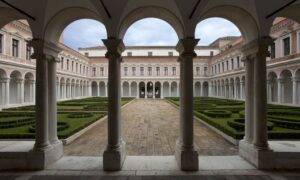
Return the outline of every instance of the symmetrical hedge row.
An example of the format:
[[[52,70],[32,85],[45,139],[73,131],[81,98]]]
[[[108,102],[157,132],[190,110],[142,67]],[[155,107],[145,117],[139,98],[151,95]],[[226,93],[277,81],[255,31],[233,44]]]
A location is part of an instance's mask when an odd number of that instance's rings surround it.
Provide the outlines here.
[[[218,129],[223,132],[236,139],[242,139],[244,135],[245,123],[245,119],[244,102],[240,101],[224,99],[205,97],[194,98],[194,111],[195,115],[204,121]],[[268,134],[270,139],[300,139],[300,107],[292,107],[280,105],[268,105],[268,112],[267,116],[268,120],[267,124],[268,130]],[[174,104],[179,106],[179,98],[176,98],[165,98]]]

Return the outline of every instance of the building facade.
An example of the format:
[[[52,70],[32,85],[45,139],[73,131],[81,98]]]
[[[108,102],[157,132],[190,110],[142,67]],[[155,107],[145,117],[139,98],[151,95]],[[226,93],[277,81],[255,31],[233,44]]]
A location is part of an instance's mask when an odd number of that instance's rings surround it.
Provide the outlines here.
[[[121,93],[123,97],[150,98],[179,97],[179,89],[180,70],[178,60],[178,53],[173,46],[148,46],[143,47],[129,47],[122,53],[123,61],[121,68]],[[239,37],[224,37],[217,40],[208,46],[199,46],[195,49],[197,56],[194,60],[193,68],[194,82],[194,97],[209,96],[243,100],[245,96],[245,66],[241,50],[243,39]],[[30,57],[33,51],[27,42],[31,37],[31,32],[26,21],[14,21],[0,30],[0,92],[1,98],[0,107],[8,107],[33,104],[35,100],[35,61]],[[269,48],[270,56],[267,61],[267,81],[268,103],[300,105],[300,25],[290,19],[278,18],[274,23],[271,34],[275,41]],[[59,54],[60,61],[57,65],[57,99],[63,100],[93,96],[107,96],[108,73],[108,62],[105,56],[106,48],[102,47],[81,48],[77,52],[60,42],[59,47],[64,50]]]

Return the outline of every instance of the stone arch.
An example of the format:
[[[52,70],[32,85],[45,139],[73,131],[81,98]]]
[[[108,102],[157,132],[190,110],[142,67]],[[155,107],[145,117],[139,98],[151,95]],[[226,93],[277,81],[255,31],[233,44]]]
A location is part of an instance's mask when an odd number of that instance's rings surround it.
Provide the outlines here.
[[[159,82],[155,82],[155,91],[154,92],[155,98],[161,98],[161,83]]]
[[[11,8],[1,7],[0,8],[0,29],[7,24],[13,21],[18,20],[24,19],[25,20],[28,22],[30,27],[31,27],[31,21],[26,18],[28,17],[21,15],[23,14],[19,13],[15,10]]]
[[[122,85],[123,87],[123,97],[129,97],[129,82],[126,81],[122,83],[124,84]]]
[[[146,86],[145,82],[140,82],[139,85],[139,98],[145,98],[146,90]]]
[[[200,97],[201,95],[201,84],[199,81],[195,83],[195,94],[194,92],[195,96],[196,97]]]
[[[91,86],[92,88],[92,96],[94,97],[98,96],[98,87],[97,82],[93,81],[92,82]]]
[[[9,86],[10,92],[10,104],[21,104],[23,100],[22,99],[22,87],[23,79],[22,75],[19,71],[15,70],[16,71],[11,72],[10,77],[10,82]]]
[[[137,97],[137,92],[138,94],[137,90],[138,91],[137,87],[138,89],[137,85],[138,87],[137,82],[133,81],[135,82],[133,82],[130,84],[131,88],[131,97]]]
[[[237,99],[241,99],[241,84],[240,77],[236,77],[235,79],[236,91],[236,97]]]
[[[70,8],[67,8],[63,9],[52,16],[52,17],[47,23],[44,34],[44,39],[48,41],[57,44],[63,31],[68,25],[77,20],[84,19],[92,19],[100,22],[105,25],[103,22],[101,15],[100,15],[96,12],[86,8],[78,7],[74,7]]]
[[[283,70],[280,74],[280,83],[282,87],[280,87],[281,89],[281,95],[282,101],[280,102],[287,103],[292,103],[293,101],[293,96],[292,98],[293,93],[293,89],[292,74],[290,70]]]
[[[34,82],[34,77],[33,73],[29,72],[25,74],[24,79],[24,102],[28,103],[32,103],[34,99],[33,100],[34,92],[34,87],[35,89]]]
[[[130,26],[137,21],[146,18],[157,18],[165,21],[170,24],[177,34],[178,38],[180,39],[184,37],[184,28],[183,24],[179,18],[173,13],[165,8],[152,6],[147,6],[149,7],[144,7],[135,9],[127,14],[123,19],[121,22],[119,29],[118,36],[120,39],[124,39],[125,34]]]
[[[178,86],[177,82],[172,82],[171,85],[171,97],[177,97],[178,95]]]
[[[235,96],[235,83],[234,78],[230,78],[229,91],[229,96],[230,98],[234,98]]]
[[[205,81],[202,86],[203,86],[202,90],[203,88],[202,96],[207,97],[209,96],[209,83],[206,81]]]
[[[100,94],[99,94],[101,97],[105,97],[106,95],[106,87],[105,82],[101,81],[99,84],[99,86]]]
[[[241,8],[236,6],[226,5],[222,5],[220,6],[216,6],[207,10],[203,14],[198,17],[199,21],[197,22],[200,22],[206,19],[214,17],[218,17],[226,19],[230,21],[236,25],[240,31],[244,39],[245,44],[252,41],[253,40],[257,39],[259,36],[259,27],[254,17],[244,9]]]

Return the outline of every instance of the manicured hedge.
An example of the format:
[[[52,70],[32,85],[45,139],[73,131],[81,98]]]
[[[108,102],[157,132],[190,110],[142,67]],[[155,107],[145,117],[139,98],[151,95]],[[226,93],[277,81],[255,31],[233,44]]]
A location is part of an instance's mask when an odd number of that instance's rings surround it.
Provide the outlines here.
[[[232,113],[230,111],[220,110],[205,110],[203,113],[208,116],[216,118],[228,118],[230,117]]]

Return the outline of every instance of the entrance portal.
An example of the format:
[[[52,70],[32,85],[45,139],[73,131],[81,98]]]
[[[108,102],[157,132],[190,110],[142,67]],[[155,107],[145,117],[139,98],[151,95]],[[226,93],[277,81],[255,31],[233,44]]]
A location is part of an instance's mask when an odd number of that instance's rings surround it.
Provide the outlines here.
[[[147,98],[153,98],[154,94],[153,93],[153,88],[154,90],[153,83],[152,82],[148,82],[147,85],[147,93],[146,94]]]
[[[144,82],[140,82],[139,85],[139,98],[145,98],[145,83]]]

